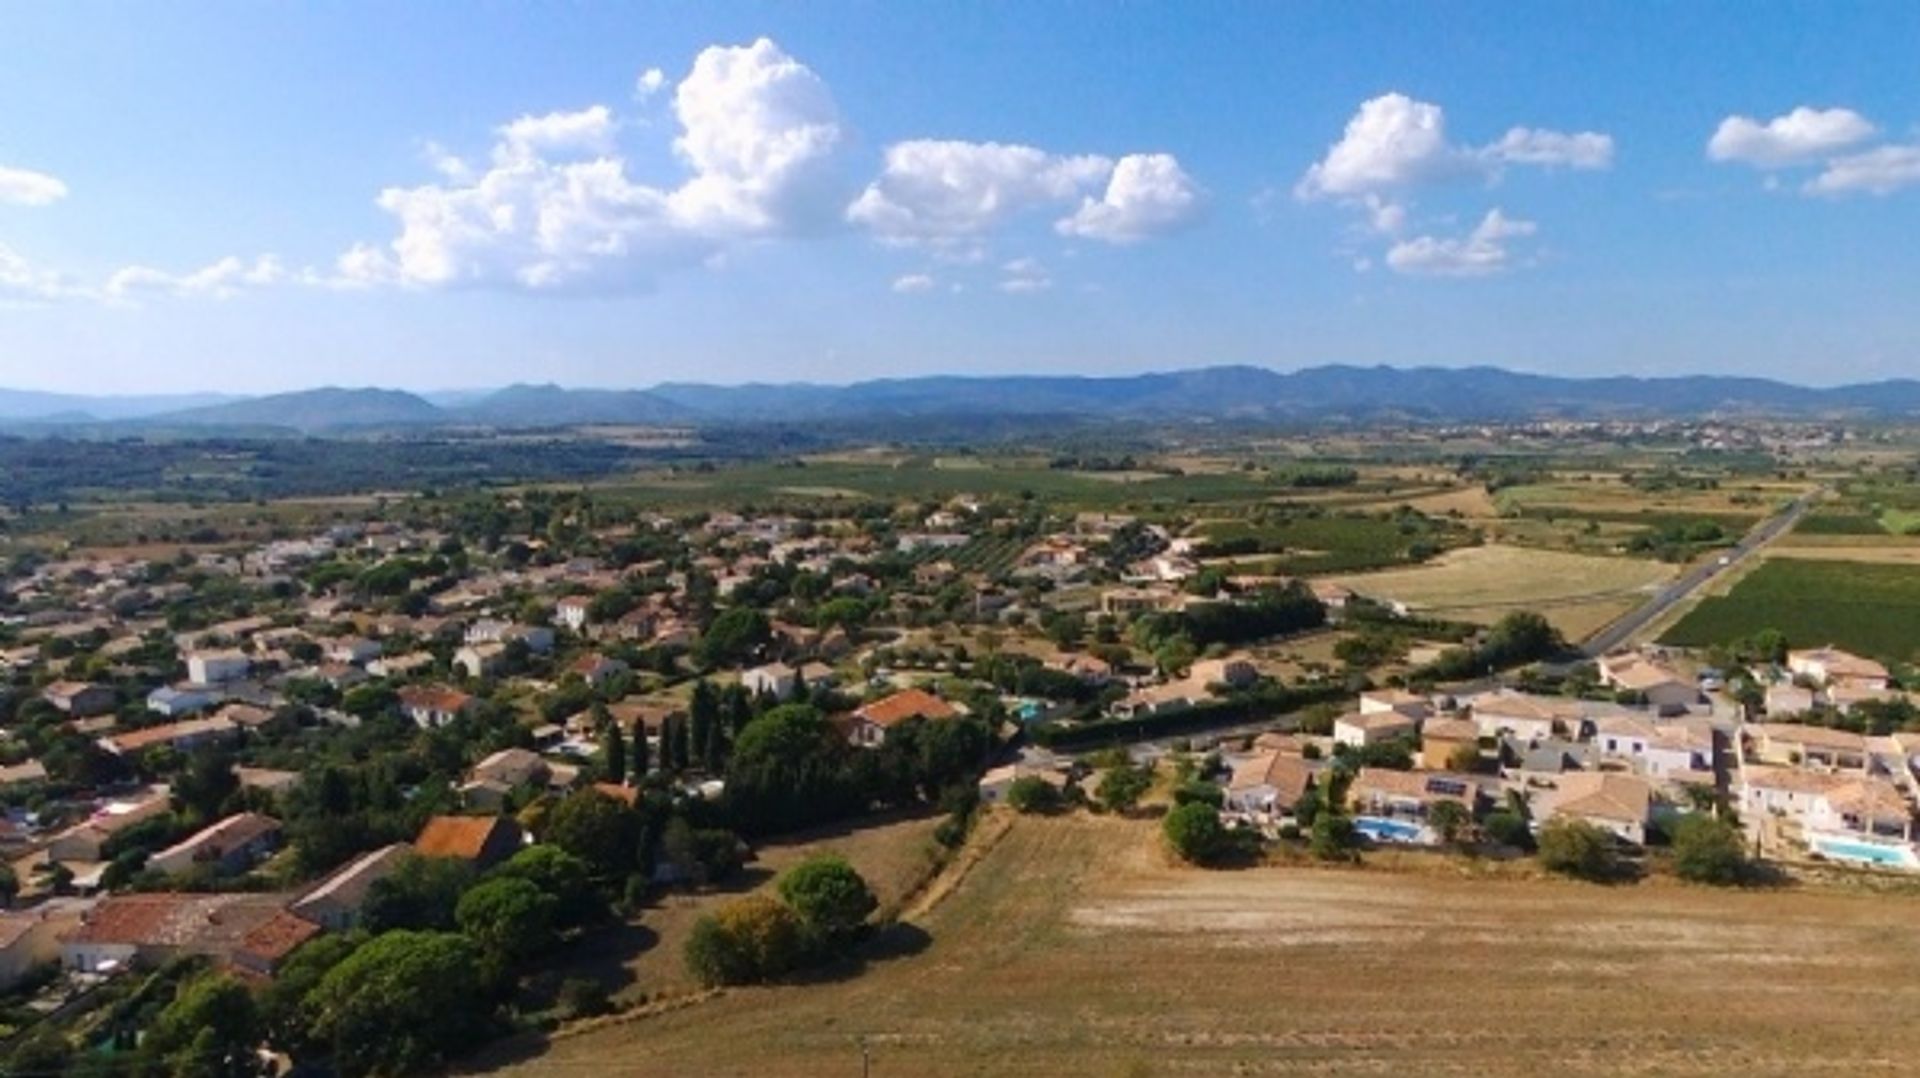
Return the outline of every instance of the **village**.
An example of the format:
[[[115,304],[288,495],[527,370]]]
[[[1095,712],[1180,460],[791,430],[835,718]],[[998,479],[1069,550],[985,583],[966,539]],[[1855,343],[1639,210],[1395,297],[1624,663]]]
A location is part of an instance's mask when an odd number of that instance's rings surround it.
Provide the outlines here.
[[[1207,816],[1258,843],[1300,844],[1338,817],[1351,823],[1333,843],[1344,857],[1375,847],[1532,851],[1543,832],[1572,823],[1602,835],[1623,859],[1669,843],[1688,817],[1736,821],[1744,859],[1913,872],[1919,734],[1903,727],[1912,708],[1884,665],[1833,647],[1782,649],[1736,668],[1707,668],[1699,655],[1638,644],[1588,661],[1540,619],[1515,613],[1490,628],[1455,625],[1333,582],[1245,572],[1194,536],[1115,512],[1051,515],[1028,504],[968,496],[872,514],[640,513],[607,525],[585,496],[513,498],[432,522],[369,518],[252,546],[147,558],[22,557],[4,583],[7,738],[0,746],[1,841],[11,902],[0,916],[0,986],[53,1016],[75,1012],[87,995],[187,957],[264,985],[314,939],[436,922],[393,915],[396,894],[420,895],[423,860],[453,864],[472,882],[555,840],[643,921],[646,895],[720,879],[750,857],[756,835],[907,803],[951,805],[957,824],[1047,788],[1047,803],[1130,811],[1146,785],[1177,773]],[[755,726],[801,722],[829,731],[847,779],[830,794],[730,787]],[[1399,658],[1332,660],[1326,642],[1389,631],[1414,639]],[[578,823],[602,810],[625,813],[620,849],[599,856]]]

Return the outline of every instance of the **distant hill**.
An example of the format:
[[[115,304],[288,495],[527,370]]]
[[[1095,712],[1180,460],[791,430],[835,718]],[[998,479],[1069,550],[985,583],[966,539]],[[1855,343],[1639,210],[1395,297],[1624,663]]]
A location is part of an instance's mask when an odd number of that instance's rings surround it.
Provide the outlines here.
[[[329,387],[260,397],[143,417],[142,423],[164,427],[281,428],[312,433],[383,427],[435,425],[447,422],[447,414],[422,398],[406,392],[385,389]]]
[[[645,390],[568,390],[553,384],[511,386],[470,402],[445,409],[448,416],[456,420],[500,427],[535,427],[592,424],[654,424],[684,421],[692,417],[690,410]]]
[[[132,418],[217,404],[237,399],[230,395],[208,393],[169,395],[92,396],[0,389],[0,419],[13,420],[25,419],[55,422],[86,422]]]
[[[1570,378],[1491,368],[1399,368],[1332,365],[1285,373],[1251,366],[1223,366],[1125,376],[937,376],[874,380],[838,386],[801,383],[724,386],[672,382],[644,390],[591,390],[520,384],[497,390],[441,394],[436,401],[394,390],[329,388],[175,408],[151,407],[166,398],[90,398],[0,390],[0,419],[13,428],[56,429],[62,424],[119,426],[132,419],[140,427],[266,429],[318,432],[391,427],[480,426],[510,429],[598,424],[668,424],[857,423],[863,420],[1027,420],[1055,416],[1079,419],[1229,419],[1292,421],[1396,418],[1414,421],[1740,416],[1897,418],[1920,416],[1920,381],[1901,380],[1819,389],[1756,378],[1711,376]]]

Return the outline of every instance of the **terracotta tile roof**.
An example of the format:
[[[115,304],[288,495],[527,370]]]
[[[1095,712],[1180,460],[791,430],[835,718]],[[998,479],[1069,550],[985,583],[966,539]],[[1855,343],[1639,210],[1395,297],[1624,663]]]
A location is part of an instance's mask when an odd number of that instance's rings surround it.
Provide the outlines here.
[[[939,719],[955,717],[959,713],[950,703],[924,690],[915,688],[900,691],[856,709],[854,716],[887,729],[913,718]]]
[[[1648,818],[1652,796],[1651,786],[1644,780],[1634,776],[1605,772],[1576,772],[1563,776],[1559,781],[1560,797],[1554,803],[1553,814],[1645,824]]]
[[[472,699],[468,694],[445,686],[407,686],[400,689],[397,694],[402,706],[408,709],[424,709],[441,712],[453,713],[462,710]]]
[[[275,967],[290,953],[322,931],[320,926],[297,915],[283,910],[277,913],[242,936],[238,950],[240,956],[254,960],[260,965],[270,969]]]
[[[511,822],[499,817],[467,816],[437,816],[430,819],[412,845],[425,856],[456,857],[468,860],[476,860],[482,856],[489,841],[499,827],[513,827]]]

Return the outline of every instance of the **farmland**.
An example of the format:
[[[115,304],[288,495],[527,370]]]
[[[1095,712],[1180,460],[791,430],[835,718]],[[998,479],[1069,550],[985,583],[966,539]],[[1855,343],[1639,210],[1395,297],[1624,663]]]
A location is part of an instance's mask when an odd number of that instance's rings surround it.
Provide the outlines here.
[[[1740,580],[1726,595],[1709,596],[1666,632],[1661,641],[1686,647],[1728,643],[1769,627],[1784,631],[1795,646],[1815,646],[1830,643],[1888,662],[1907,662],[1914,657],[1915,641],[1920,639],[1920,574],[1904,565],[1774,557]]]
[[[1577,640],[1643,600],[1647,589],[1673,576],[1672,567],[1645,560],[1587,555],[1494,544],[1449,551],[1425,566],[1335,577],[1336,581],[1370,597],[1407,603],[1423,614],[1489,624],[1514,609],[1535,610],[1547,616],[1568,637]]]
[[[1204,523],[1197,529],[1211,552],[1238,555],[1273,554],[1263,562],[1268,571],[1292,574],[1347,572],[1418,562],[1471,539],[1471,533],[1451,523],[1414,512],[1389,513],[1270,511],[1256,518]]]
[[[1908,894],[1871,895],[1798,889],[1728,893],[1656,881],[1625,889],[1544,880],[1466,861],[1418,861],[1402,870],[1267,868],[1215,873],[1167,866],[1149,822],[1084,817],[1020,820],[919,924],[931,938],[920,953],[873,959],[861,972],[804,986],[732,990],[708,1002],[554,1041],[515,1073],[840,1075],[860,1072],[860,1041],[868,1042],[874,1075],[1113,1075],[1265,1073],[1669,1074],[1898,1071],[1906,1052],[1896,1036],[1920,1000],[1920,900]]]

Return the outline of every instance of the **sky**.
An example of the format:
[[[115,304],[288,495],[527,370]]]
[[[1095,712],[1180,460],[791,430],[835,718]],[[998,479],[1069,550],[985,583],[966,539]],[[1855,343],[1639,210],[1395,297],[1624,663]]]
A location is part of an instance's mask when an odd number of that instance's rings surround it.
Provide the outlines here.
[[[211,3],[167,5],[69,1],[8,7],[0,40],[0,387],[93,393],[268,392],[331,384],[439,390],[534,382],[621,388],[671,382],[832,382],[933,373],[1122,373],[1236,363],[1291,369],[1325,363],[1500,366],[1556,374],[1746,373],[1817,385],[1920,374],[1920,5],[1893,3],[1016,3]]]

